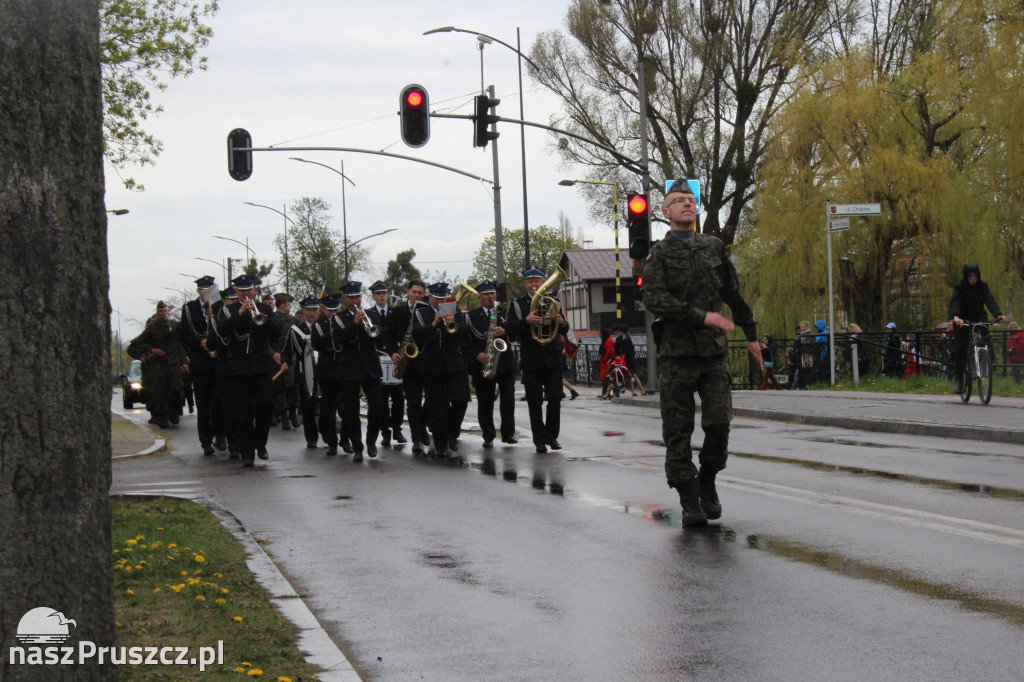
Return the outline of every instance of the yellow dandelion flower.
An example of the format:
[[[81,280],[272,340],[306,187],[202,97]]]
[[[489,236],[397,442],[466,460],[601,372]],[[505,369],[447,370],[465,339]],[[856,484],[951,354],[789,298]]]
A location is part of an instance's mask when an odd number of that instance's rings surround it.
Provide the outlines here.
[[[125,565],[124,567],[124,571],[129,572],[132,570],[132,566],[128,565]]]
[[[284,676],[279,676],[276,681],[277,682],[292,682],[291,678]]]
[[[134,591],[131,589],[129,589],[125,592],[129,595],[134,595]]]
[[[197,554],[193,556],[195,561],[200,563],[205,562],[205,558],[202,554]]]
[[[145,536],[141,534],[138,534],[135,539],[137,540],[141,540],[145,538]]]
[[[122,624],[120,622],[116,621],[115,622],[115,626],[118,627],[122,627]]]
[[[153,592],[156,593],[161,591],[161,588],[157,587],[155,588],[154,588]]]
[[[113,549],[113,554],[117,554],[120,553],[120,549],[115,549],[114,551]]]
[[[243,621],[243,617],[239,616],[236,616],[232,619],[236,622],[241,622]]]
[[[247,676],[248,675],[252,677],[257,677],[262,676],[263,672],[261,669],[253,668],[247,672]]]
[[[196,600],[199,601],[205,601],[205,596],[200,594],[196,596]]]
[[[136,540],[132,539],[128,539],[125,544],[129,546],[134,546],[138,544]]]
[[[139,564],[134,567],[136,571],[137,570],[141,570],[145,567],[141,564]]]
[[[213,574],[215,578],[219,579],[223,578],[223,574],[219,573],[220,572],[216,572]]]
[[[165,529],[162,527],[157,527],[157,530],[162,531]]]
[[[173,549],[177,548],[177,544],[175,543],[170,543],[168,546],[169,549]]]
[[[247,667],[251,667],[252,664],[246,661],[244,661],[243,660],[242,665]]]
[[[183,570],[182,572],[181,570],[181,575],[184,576],[188,576],[189,574],[187,571]]]
[[[226,600],[222,598],[215,599],[217,604],[225,604],[226,602]]]
[[[174,592],[178,593],[186,586],[183,584],[180,584],[176,585],[168,585]]]
[[[245,668],[240,666],[234,669],[234,672],[244,672],[245,670]]]
[[[225,588],[221,588],[221,592],[224,594],[225,594],[229,593],[229,589]]]

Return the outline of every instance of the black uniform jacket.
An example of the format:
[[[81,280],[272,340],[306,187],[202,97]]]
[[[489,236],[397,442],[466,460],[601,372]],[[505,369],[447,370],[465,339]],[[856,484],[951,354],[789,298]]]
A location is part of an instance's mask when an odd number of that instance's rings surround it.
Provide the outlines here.
[[[466,371],[468,367],[461,347],[468,342],[467,333],[461,314],[455,316],[457,333],[449,334],[443,322],[439,322],[437,328],[431,326],[437,313],[430,305],[416,307],[413,337],[419,349],[418,365],[420,373],[426,375],[435,375]]]
[[[273,374],[279,369],[273,359],[270,344],[270,338],[280,335],[281,329],[280,322],[273,317],[273,308],[257,301],[257,310],[267,318],[264,325],[255,324],[251,313],[240,314],[241,303],[221,307],[208,331],[208,347],[218,350],[222,376],[235,376],[259,374]]]
[[[216,360],[210,357],[208,351],[202,348],[201,343],[207,337],[208,323],[205,304],[199,299],[187,302],[182,310],[181,320],[178,328],[180,344],[185,348],[190,364],[189,372],[193,374],[213,374],[216,366]],[[211,351],[214,346],[210,345]]]
[[[315,374],[318,381],[360,381],[383,376],[374,342],[367,334],[363,324],[354,322],[354,312],[345,309],[331,318],[323,318],[314,326],[311,339],[314,348],[318,353]]]
[[[532,297],[527,294],[510,301],[505,328],[510,339],[517,340],[520,344],[520,359],[521,367],[525,371],[561,368],[563,346],[560,335],[568,333],[569,325],[563,321],[558,330],[559,335],[552,342],[542,346],[534,340],[531,333],[532,327],[526,322],[526,318],[529,314]]]
[[[478,307],[464,314],[464,321],[469,333],[469,362],[470,372],[474,374],[482,372],[483,365],[477,361],[477,356],[486,351],[486,342],[490,326],[490,314],[482,307]],[[515,355],[510,348],[505,352],[500,354],[497,370],[497,374],[514,373],[516,369]],[[505,324],[503,315],[499,315],[495,325],[504,328]],[[504,339],[508,343],[508,339],[504,336],[498,338]]]
[[[376,306],[366,309],[366,313],[372,322],[381,329],[381,333],[374,341],[376,349],[387,352],[389,356],[392,352],[387,345],[388,339],[388,326],[392,317],[394,316],[394,309],[391,307],[385,308],[383,315]]]

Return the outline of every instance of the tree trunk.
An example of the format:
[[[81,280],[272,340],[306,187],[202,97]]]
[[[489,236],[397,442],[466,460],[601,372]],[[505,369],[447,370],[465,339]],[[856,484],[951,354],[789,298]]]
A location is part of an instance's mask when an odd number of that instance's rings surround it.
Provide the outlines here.
[[[0,0],[0,211],[0,372],[0,580],[0,679],[10,682],[28,680],[115,680],[118,672],[111,665],[18,665],[9,660],[23,614],[44,606],[75,621],[64,647],[89,641],[98,646],[115,646],[108,490],[110,483],[110,339],[104,191],[98,0]]]

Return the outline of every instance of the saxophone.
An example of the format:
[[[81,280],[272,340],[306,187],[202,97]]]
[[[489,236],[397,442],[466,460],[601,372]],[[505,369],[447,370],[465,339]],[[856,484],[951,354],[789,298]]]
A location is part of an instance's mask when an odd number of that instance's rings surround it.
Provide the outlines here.
[[[493,380],[496,374],[501,354],[505,352],[508,348],[507,342],[503,339],[495,336],[494,330],[497,325],[500,303],[496,303],[491,309],[489,326],[485,344],[485,352],[487,359],[483,367],[482,375],[485,379]]]
[[[397,379],[401,379],[405,372],[409,361],[416,358],[419,354],[419,350],[412,337],[412,331],[415,318],[415,308],[423,302],[415,300],[410,308],[410,321],[402,341],[402,354],[399,361],[392,372],[393,377]]]

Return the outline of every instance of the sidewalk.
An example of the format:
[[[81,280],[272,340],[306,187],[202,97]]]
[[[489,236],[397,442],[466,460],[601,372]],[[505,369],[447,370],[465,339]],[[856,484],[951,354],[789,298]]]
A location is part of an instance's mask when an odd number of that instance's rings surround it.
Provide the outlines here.
[[[113,459],[146,455],[161,451],[166,447],[164,439],[146,429],[111,411],[111,453]]]
[[[974,397],[965,405],[957,395],[896,394],[847,391],[733,391],[734,416],[870,431],[1019,444],[1024,443],[1024,399],[995,397],[987,407]],[[617,398],[616,403],[660,409],[659,395]]]

